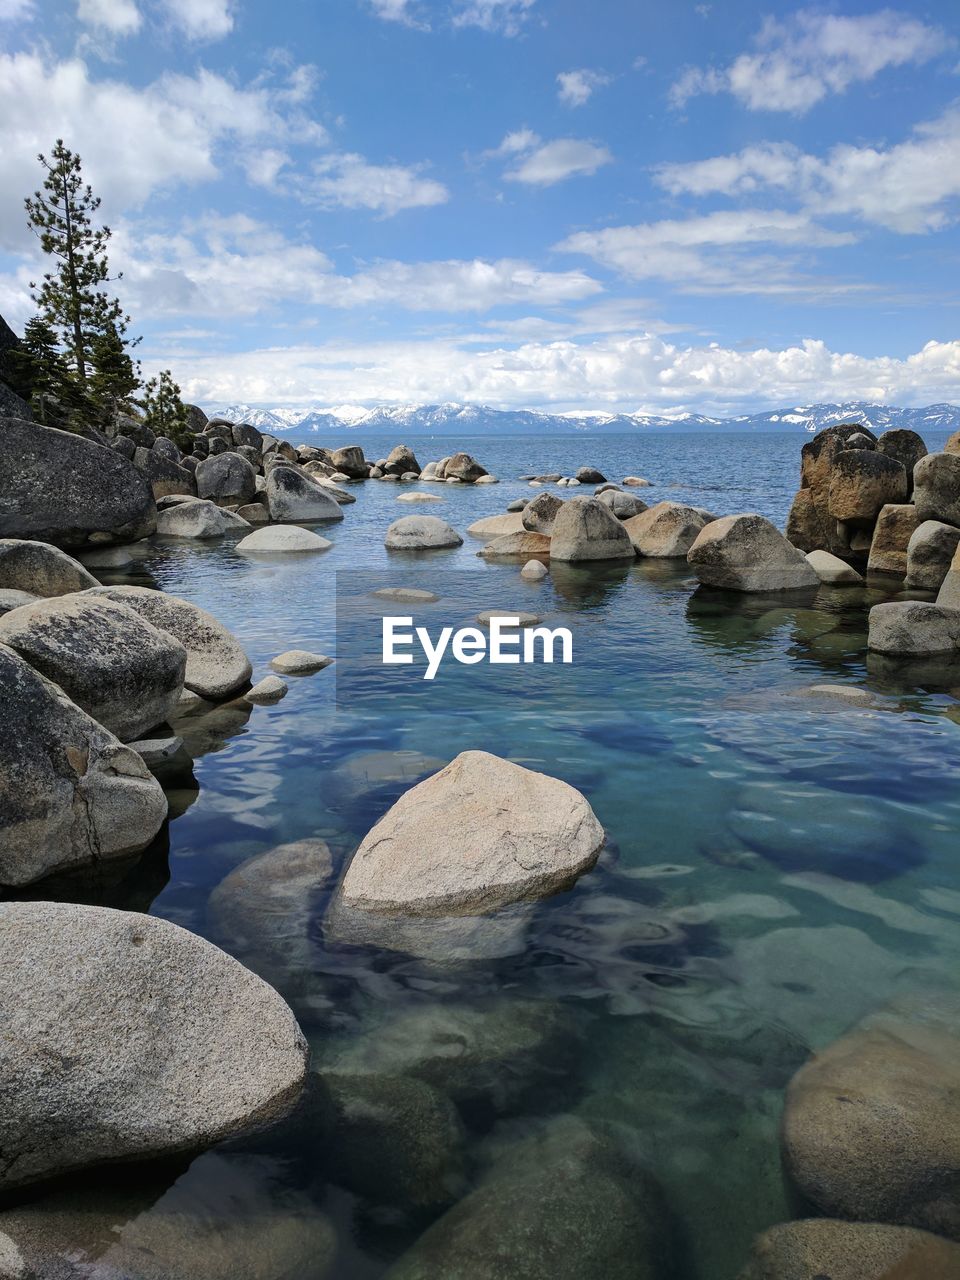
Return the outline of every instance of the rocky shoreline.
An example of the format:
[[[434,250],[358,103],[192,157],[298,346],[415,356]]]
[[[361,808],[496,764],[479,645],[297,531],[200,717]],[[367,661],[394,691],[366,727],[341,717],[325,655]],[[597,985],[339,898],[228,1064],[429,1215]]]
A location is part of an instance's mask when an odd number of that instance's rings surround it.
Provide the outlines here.
[[[181,927],[136,912],[42,900],[48,877],[129,859],[148,847],[169,816],[164,774],[186,749],[176,729],[199,711],[243,714],[284,697],[285,677],[319,673],[332,659],[297,649],[278,654],[260,679],[235,635],[191,602],[142,586],[103,586],[93,569],[124,565],[128,547],[145,538],[205,541],[237,533],[239,554],[305,555],[332,545],[308,524],[330,530],[347,518],[359,483],[496,484],[477,459],[459,452],[422,466],[404,444],[371,463],[358,445],[332,450],[292,444],[191,410],[192,452],[128,419],[110,439],[91,429],[86,439],[15,418],[0,419],[0,704],[8,731],[0,742],[0,921],[0,1193],[1,1279],[324,1276],[335,1252],[331,1228],[308,1179],[278,1223],[260,1198],[271,1164],[302,1148],[328,1181],[374,1203],[401,1205],[422,1228],[388,1276],[669,1277],[676,1263],[676,1225],[646,1156],[620,1128],[567,1111],[566,1086],[581,1034],[554,1003],[508,998],[494,1013],[464,1006],[452,1057],[449,1025],[432,1026],[428,1009],[391,1012],[373,1034],[308,1050],[293,994],[285,1001],[270,978],[309,968],[309,900],[321,887],[333,895],[323,924],[328,936],[401,950],[490,954],[532,905],[592,875],[604,848],[605,832],[586,795],[565,783],[484,751],[466,751],[399,797],[335,876],[330,850],[319,837],[280,847],[236,866],[210,897],[211,932],[245,963]],[[802,446],[801,483],[784,534],[764,517],[640,499],[640,476],[611,485],[595,468],[525,478],[535,493],[466,528],[484,558],[537,582],[564,568],[649,559],[687,563],[696,589],[731,603],[743,595],[811,601],[822,586],[857,589],[875,573],[904,583],[901,597],[871,608],[869,649],[891,661],[960,657],[960,433],[933,455],[912,431],[875,435],[855,424],[829,428]],[[916,1000],[876,1012],[796,1070],[786,1090],[781,1155],[800,1213],[758,1238],[741,1280],[960,1276],[960,1199],[956,1121],[958,1009],[948,1001]],[[411,514],[384,530],[386,549],[423,555],[464,541],[445,519]],[[159,1162],[206,1152],[161,1198],[111,1182],[110,1164]],[[534,1098],[542,1117],[504,1150],[468,1157],[467,1131],[523,1113]],[[248,1211],[245,1227],[190,1194],[207,1161]],[[82,1172],[83,1186],[55,1181]]]

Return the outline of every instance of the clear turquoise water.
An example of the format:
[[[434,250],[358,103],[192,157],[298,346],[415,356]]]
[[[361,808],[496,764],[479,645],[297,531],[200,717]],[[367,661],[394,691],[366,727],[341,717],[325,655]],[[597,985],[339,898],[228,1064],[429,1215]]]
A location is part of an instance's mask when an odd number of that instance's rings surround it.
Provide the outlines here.
[[[287,972],[273,978],[294,1004],[320,1059],[335,1055],[385,1018],[415,1007],[489,1006],[519,997],[563,1005],[579,1038],[564,1108],[632,1128],[680,1221],[684,1245],[681,1280],[723,1280],[736,1274],[756,1231],[792,1215],[780,1176],[777,1131],[783,1086],[808,1052],[896,993],[952,984],[960,970],[960,792],[960,673],[879,670],[865,654],[867,610],[900,590],[896,582],[821,591],[800,599],[728,598],[697,591],[684,564],[645,563],[555,571],[540,584],[521,582],[518,564],[484,562],[471,538],[459,549],[393,557],[382,546],[387,524],[413,511],[441,515],[459,530],[529,491],[520,474],[596,465],[612,480],[639,473],[655,483],[642,497],[688,501],[722,514],[757,510],[782,525],[798,477],[801,436],[675,436],[456,441],[502,478],[496,487],[421,486],[445,502],[421,507],[396,502],[399,485],[359,484],[342,523],[321,530],[335,545],[322,556],[258,563],[236,554],[231,541],[207,546],[156,542],[127,580],[148,581],[208,608],[240,637],[261,676],[275,653],[294,647],[339,654],[338,665],[291,684],[284,702],[178,726],[196,751],[195,782],[173,791],[169,846],[152,851],[104,900],[147,910],[208,936],[208,894],[239,862],[286,842],[320,835],[329,842],[338,868],[401,792],[465,748],[483,748],[566,780],[586,794],[609,836],[601,863],[575,887],[527,914],[492,957],[444,961],[442,945],[404,951],[353,944],[323,932],[327,893],[313,900]],[[442,595],[429,619],[469,621],[481,607],[519,607],[572,628],[577,658],[573,667],[445,668],[433,685],[356,661],[362,642],[355,620],[336,627],[336,591],[343,604],[386,582],[414,582]],[[339,1232],[335,1276],[380,1277],[412,1233],[333,1186],[321,1169],[310,1189]],[[858,686],[875,695],[866,709],[796,695],[822,683]],[[422,463],[449,451],[451,441],[410,440]],[[385,453],[396,440],[362,440],[368,458]],[[489,1118],[469,1135],[481,1151]]]

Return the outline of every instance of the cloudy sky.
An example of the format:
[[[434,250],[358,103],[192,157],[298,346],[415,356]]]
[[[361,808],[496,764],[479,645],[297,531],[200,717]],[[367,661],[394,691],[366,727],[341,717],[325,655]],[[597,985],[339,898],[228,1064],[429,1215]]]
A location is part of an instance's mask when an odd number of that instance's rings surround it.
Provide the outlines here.
[[[81,156],[114,233],[111,258],[142,341],[145,370],[170,366],[192,400],[277,406],[464,401],[512,407],[729,413],[830,399],[867,399],[914,405],[960,398],[960,228],[960,19],[955,0],[913,1],[890,9],[851,0],[812,7],[730,0],[224,0],[0,0],[0,312],[17,327],[30,315],[29,281],[38,273],[35,243],[25,224],[21,197],[38,185],[37,155],[61,135]]]

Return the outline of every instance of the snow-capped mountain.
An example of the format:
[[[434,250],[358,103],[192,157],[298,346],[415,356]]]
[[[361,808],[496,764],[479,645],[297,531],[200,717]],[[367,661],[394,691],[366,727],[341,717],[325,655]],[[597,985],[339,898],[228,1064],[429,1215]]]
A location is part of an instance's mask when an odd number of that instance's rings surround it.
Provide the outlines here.
[[[721,418],[692,414],[675,416],[596,412],[553,414],[535,410],[509,411],[478,405],[447,403],[428,405],[379,406],[373,409],[351,405],[318,408],[265,408],[239,404],[206,407],[208,415],[249,423],[271,434],[356,430],[436,434],[489,435],[624,432],[647,429],[681,431],[773,431],[794,430],[812,433],[837,423],[855,421],[879,431],[904,427],[920,432],[937,430],[954,431],[960,429],[960,406],[936,404],[920,408],[903,408],[859,402],[842,404],[818,404],[790,407],[762,413]]]

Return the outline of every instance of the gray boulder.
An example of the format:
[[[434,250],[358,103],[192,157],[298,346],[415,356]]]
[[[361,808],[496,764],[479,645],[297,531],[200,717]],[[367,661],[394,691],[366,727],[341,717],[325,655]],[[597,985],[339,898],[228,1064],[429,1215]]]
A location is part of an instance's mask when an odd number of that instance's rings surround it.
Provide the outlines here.
[[[477,553],[481,557],[493,559],[522,557],[525,561],[532,556],[550,555],[551,536],[543,534],[523,530],[496,537]]]
[[[147,730],[168,719],[182,691],[187,655],[183,646],[171,636],[157,629],[129,608],[85,591],[48,599],[15,610],[0,618],[0,642],[10,647],[45,676],[59,685],[76,704],[122,740],[144,737]]]
[[[725,517],[707,524],[697,537],[687,556],[688,562],[701,582],[706,585],[741,592],[772,592],[816,587],[819,583],[817,575],[800,550],[789,542],[769,521],[755,513]]]
[[[595,495],[608,507],[618,519],[624,521],[645,512],[649,506],[640,499],[613,486],[609,486]]]
[[[24,605],[34,603],[42,598],[31,593],[12,589],[0,588],[0,616]]]
[[[906,584],[908,589],[938,592],[949,570],[960,539],[960,528],[932,520],[926,520],[920,524],[912,535],[908,544]]]
[[[167,815],[167,802],[161,789],[141,759],[6,645],[0,644],[0,709],[5,730],[0,737],[0,887],[27,885],[55,872],[106,861],[140,851],[152,841]]]
[[[627,519],[624,526],[637,553],[642,556],[653,558],[685,558],[700,532],[708,522],[704,514],[695,508],[665,501]]]
[[[524,528],[520,513],[509,513],[482,518],[467,527],[467,535],[489,542],[496,538],[500,538],[512,533],[522,532]],[[402,495],[397,501],[415,495]]]
[[[315,553],[324,551],[334,544],[310,530],[303,529],[295,525],[275,525],[261,528],[248,535],[235,545],[238,553],[258,555]]]
[[[879,514],[872,538],[868,562],[868,571],[905,577],[907,569],[907,551],[911,537],[919,523],[916,507],[912,504],[888,504],[883,507]]]
[[[913,475],[916,464],[927,455],[928,450],[922,438],[914,431],[907,429],[892,429],[881,434],[876,443],[877,452],[901,462],[906,471],[908,486],[908,497],[913,491]]]
[[[556,515],[550,539],[550,558],[567,562],[576,562],[631,558],[635,555],[633,544],[625,527],[602,502],[595,498],[577,498],[566,501]]]
[[[342,520],[343,513],[335,497],[326,489],[300,470],[289,466],[278,466],[271,469],[266,478],[266,499],[271,519],[281,522]]]
[[[76,560],[53,545],[38,541],[11,539],[0,539],[0,589],[12,589],[42,597],[53,597],[99,585],[97,579]]]
[[[236,423],[231,426],[231,436],[233,445],[238,448],[252,449],[257,457],[261,457],[263,450],[263,436],[259,429],[251,424],[243,423]]]
[[[942,607],[960,610],[960,547],[954,556],[947,574],[942,583],[937,599],[937,604]]]
[[[133,460],[135,466],[150,483],[155,500],[172,495],[193,495],[196,491],[196,484],[193,473],[189,471],[162,451],[156,451],[155,447],[148,449],[139,446],[135,452]]]
[[[471,455],[459,451],[448,459],[443,470],[443,476],[445,480],[456,479],[464,483],[472,483],[488,474],[485,468],[480,465]]]
[[[169,922],[139,913],[57,903],[15,902],[0,905],[0,1018],[6,1031],[0,1043],[0,1145],[5,1157],[0,1169],[0,1190],[16,1187],[107,1161],[135,1160],[197,1150],[281,1119],[296,1102],[305,1080],[307,1044],[287,1006],[269,986],[211,944]]]
[[[185,407],[187,414],[187,424],[189,431],[194,434],[198,434],[202,432],[208,423],[208,418],[205,412],[198,406],[188,403]]]
[[[0,429],[0,537],[36,539],[69,549],[95,544],[135,541],[152,533],[156,525],[156,506],[149,483],[129,461],[112,449],[100,446],[73,434],[39,426],[21,419],[1,418]]]
[[[249,462],[239,454],[229,451],[209,457],[198,464],[196,471],[196,489],[198,497],[209,499],[220,505],[243,505],[252,501],[256,491],[256,472]]]
[[[792,544],[804,552],[825,548],[830,545],[838,545],[835,524],[816,502],[814,490],[802,487],[795,495],[789,511],[785,528],[785,535]]]
[[[920,521],[935,520],[960,527],[960,453],[944,452],[929,454],[917,463],[914,470],[914,501]]]
[[[538,495],[522,509],[520,523],[523,528],[533,532],[551,535],[554,522],[557,514],[563,506],[563,501],[550,493],[546,492]],[[505,530],[503,532],[511,532],[515,530]]]
[[[862,585],[864,580],[861,574],[846,562],[828,552],[818,549],[806,554],[806,559],[816,573],[820,581],[829,585]]]
[[[587,466],[578,468],[574,478],[582,484],[601,484],[606,482],[606,477],[598,469]]]
[[[828,510],[831,517],[849,526],[872,528],[883,505],[905,502],[908,494],[907,472],[900,460],[885,455],[873,449],[846,448],[835,456],[831,471],[828,502]]]
[[[894,601],[876,605],[869,612],[868,648],[875,652],[901,656],[913,656],[953,652],[960,646],[960,609],[916,601]]]
[[[208,500],[198,499],[190,502],[179,503],[159,511],[157,521],[157,534],[164,537],[202,539],[222,537],[226,531],[226,524],[224,514],[216,504]]]
[[[364,479],[368,477],[369,466],[364,457],[362,448],[356,444],[337,449],[331,452],[329,461],[336,471],[354,479]]]
[[[134,440],[128,436],[120,434],[111,441],[111,447],[127,459],[132,461],[136,452],[137,446]]]
[[[180,451],[175,442],[167,436],[157,436],[152,446],[152,451],[163,455],[175,463],[179,463],[181,455]]]
[[[174,638],[186,650],[185,687],[210,700],[222,700],[249,682],[253,668],[236,637],[213,616],[193,603],[160,591],[136,586],[99,587],[90,593],[126,606],[159,630]]]
[[[749,1260],[738,1280],[827,1280],[922,1280],[949,1280],[960,1275],[960,1246],[925,1231],[876,1223],[848,1222],[829,1219],[807,1219],[771,1227],[755,1240]]]
[[[390,525],[386,534],[384,544],[387,549],[396,550],[409,549],[414,550],[448,548],[462,545],[463,539],[448,523],[438,517],[422,515],[412,515],[401,518]]]
[[[412,450],[407,445],[398,445],[389,454],[382,469],[384,472],[402,476],[409,473],[420,474],[421,468]]]
[[[450,765],[405,793],[361,842],[344,876],[339,894],[346,907],[383,913],[406,912],[419,915],[482,914],[509,903],[547,896],[570,885],[595,863],[604,840],[604,832],[584,796],[565,783],[478,750],[461,753]]]

